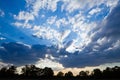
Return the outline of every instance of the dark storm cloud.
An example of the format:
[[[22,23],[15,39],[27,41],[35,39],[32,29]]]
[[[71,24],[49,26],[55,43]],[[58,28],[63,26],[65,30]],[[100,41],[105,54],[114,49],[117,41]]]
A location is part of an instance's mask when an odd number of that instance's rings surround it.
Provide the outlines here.
[[[80,67],[91,66],[95,66],[107,63],[118,62],[120,62],[120,41],[119,43],[120,37],[120,3],[118,3],[118,4],[111,12],[107,17],[103,23],[99,24],[95,31],[93,31],[97,33],[92,37],[92,39],[91,43],[86,46],[82,52],[80,52],[76,55],[70,55],[66,58],[62,58],[60,62],[66,67]]]
[[[63,63],[64,67],[79,67],[92,66],[96,66],[107,63],[120,62],[120,53],[119,55],[120,50],[116,50],[118,51],[114,51],[107,53],[108,52],[104,53],[100,52],[96,52],[94,53],[93,51],[93,54],[78,54],[77,56],[75,55],[70,56],[66,58],[61,59],[61,61],[59,62]]]
[[[33,56],[31,53],[31,49],[29,47],[22,44],[15,43],[11,42],[12,43],[3,43],[1,46],[4,48],[0,48],[0,57],[2,61],[6,63],[10,63],[19,65],[24,64],[31,63],[37,60],[36,56]]]
[[[12,42],[9,43],[3,43],[0,48],[0,60],[1,58],[2,62],[7,63],[9,63],[17,65],[33,64],[39,60],[41,58],[45,58],[45,54],[50,54],[54,56],[55,57],[59,57],[60,55],[64,55],[68,53],[63,49],[62,49],[58,52],[57,53],[58,49],[53,46],[47,47],[49,46],[41,45],[35,45],[29,46],[24,44]]]
[[[120,38],[120,2],[118,5],[111,13],[107,18],[107,22],[105,26],[105,30],[104,28],[105,32],[105,35],[108,36],[112,36],[116,37],[116,36]]]

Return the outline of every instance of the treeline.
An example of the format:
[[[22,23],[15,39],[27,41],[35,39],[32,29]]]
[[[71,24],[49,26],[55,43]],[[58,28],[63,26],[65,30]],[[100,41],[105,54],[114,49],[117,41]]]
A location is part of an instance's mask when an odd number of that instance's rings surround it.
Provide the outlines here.
[[[17,67],[15,66],[5,67],[1,68],[0,73],[0,77],[4,77],[2,78],[7,77],[38,77],[42,76],[43,78],[43,76],[52,77],[54,74],[53,70],[51,68],[45,67],[44,69],[36,67],[35,65],[28,65],[24,66],[21,70],[22,71],[18,73]]]
[[[18,74],[17,69],[17,67],[16,66],[4,67],[0,69],[0,78],[5,78],[16,77],[31,78],[40,78],[40,77],[44,78],[42,77],[47,78],[75,78],[79,79],[79,78],[83,79],[81,78],[86,79],[84,78],[88,79],[92,78],[90,79],[96,78],[100,79],[104,78],[102,79],[109,78],[114,78],[112,79],[119,78],[120,80],[120,67],[116,66],[112,68],[108,67],[104,70],[102,71],[99,69],[95,69],[91,72],[87,71],[80,71],[78,75],[76,76],[75,77],[71,71],[69,71],[66,73],[61,72],[61,71],[56,74],[58,75],[54,75],[54,73],[52,69],[47,67],[43,68],[44,69],[40,68],[39,68],[34,65],[28,65],[24,66],[21,70],[21,74]]]
[[[70,71],[64,74],[63,72],[57,72],[59,73],[55,76],[62,77],[73,77],[86,79],[84,78],[89,79],[91,78],[92,80],[93,78],[96,79],[107,79],[105,78],[112,79],[120,79],[120,67],[116,66],[112,68],[108,67],[104,70],[102,72],[101,70],[97,68],[92,71],[93,72],[85,71],[80,71],[78,75],[77,76],[73,76],[73,73]]]

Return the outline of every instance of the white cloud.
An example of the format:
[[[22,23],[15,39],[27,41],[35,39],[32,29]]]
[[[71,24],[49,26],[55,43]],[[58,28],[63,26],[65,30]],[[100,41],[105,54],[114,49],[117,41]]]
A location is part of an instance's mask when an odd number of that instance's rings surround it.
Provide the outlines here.
[[[66,18],[60,18],[62,19],[57,19],[55,23],[55,24],[59,29],[61,26],[65,26],[68,25],[68,20],[67,22]]]
[[[55,60],[55,56],[54,58],[51,54],[45,54],[45,58],[52,60]],[[46,52],[49,53],[49,50]]]
[[[28,28],[28,29],[33,27],[32,26],[32,25],[28,23],[15,22],[11,24],[17,27]]]
[[[47,23],[51,25],[55,23],[57,16],[51,16],[51,17],[47,19]]]
[[[64,31],[61,35],[61,41],[62,43],[64,39],[69,35],[71,31],[69,30]]]
[[[5,40],[7,38],[1,37],[0,36],[0,40]]]
[[[55,36],[57,40],[60,36],[60,34],[55,30],[48,27],[40,27],[39,31],[35,32],[34,36],[35,35],[39,37],[42,37],[49,40],[55,38]]]
[[[76,49],[74,42],[70,45],[70,46],[66,48],[66,51],[72,53],[73,53],[77,50]]]
[[[21,44],[27,47],[31,48],[31,45],[26,44],[21,42],[17,42],[15,43]]]
[[[105,37],[98,39],[97,42],[99,45],[104,45],[105,43],[109,43],[110,41],[110,39]]]
[[[49,40],[56,44],[57,42],[59,45],[60,42],[61,34],[56,30],[49,27],[43,26],[34,26],[33,29],[34,33],[32,34],[36,36],[39,38],[41,38]]]
[[[22,11],[20,12],[19,12],[18,16],[14,15],[14,18],[18,20],[25,20],[26,24],[29,20],[34,20],[34,16],[30,13],[28,12]]]
[[[57,2],[60,0],[50,0],[46,1],[48,2],[47,6],[48,4],[47,9],[54,11],[52,12],[56,11],[57,7]]]
[[[87,8],[85,9],[90,8],[91,8],[90,4],[93,5],[91,4],[95,1],[94,0],[91,2],[88,0],[63,0],[64,2],[63,7],[62,5],[62,10],[65,10],[69,12],[70,13],[76,10],[81,10]]]
[[[120,46],[120,40],[118,40],[113,44],[113,48],[119,48]]]
[[[43,18],[46,16],[44,14],[40,16]]]
[[[14,22],[16,23],[11,23],[14,25],[18,27],[23,26],[23,24],[19,22]]]
[[[92,37],[90,36],[93,35],[88,33],[93,30],[95,27],[96,29],[96,23],[95,22],[87,23],[85,17],[80,13],[78,14],[74,15],[76,16],[70,17],[69,18],[69,24],[71,24],[71,28],[73,28],[71,30],[77,34],[77,38],[75,38],[74,37],[73,42],[66,50],[73,53],[73,52],[78,51],[82,51],[86,45],[87,46],[91,41]]]
[[[59,48],[63,48],[63,44],[64,46],[63,42],[68,35],[69,37],[69,35],[71,31],[69,30],[65,30],[64,32],[60,32],[56,30],[49,27],[41,26],[34,26],[32,30],[34,31],[33,35],[39,38],[50,40],[53,44],[58,45]]]
[[[113,50],[118,49],[120,48],[120,40],[117,40],[116,42],[111,45],[108,49],[105,49],[105,51]]]
[[[50,67],[54,70],[60,70],[64,69],[63,65],[58,62],[45,58],[46,59],[41,59],[37,62],[36,63],[35,65],[40,68],[49,67]]]
[[[100,12],[101,10],[101,8],[94,8],[96,9],[92,9],[89,13],[91,15],[93,15]]]
[[[0,17],[6,16],[5,15],[4,10],[3,12],[0,8]]]
[[[8,67],[13,65],[13,64],[0,62],[0,69],[3,67]]]
[[[63,6],[62,7],[62,12],[64,9],[70,13],[77,9],[79,9],[81,5],[79,4],[78,0],[63,0],[64,2]]]
[[[111,12],[113,8],[117,5],[119,0],[107,0],[105,4],[109,7],[110,7],[110,12]]]
[[[39,11],[41,10],[39,9],[45,9],[50,10],[54,12],[57,8],[57,2],[60,0],[37,0],[31,1],[33,0],[29,1],[31,0],[26,0],[27,4],[27,6],[32,6],[32,12],[31,13],[36,16],[38,16]]]
[[[84,11],[89,9],[95,6],[100,6],[98,5],[104,4],[109,7],[111,8],[109,9],[111,9],[116,6],[119,0],[99,0],[101,1],[97,0],[92,0],[92,2],[89,0],[63,0],[64,3],[62,7],[62,10],[65,10],[69,12],[70,13],[76,10],[81,10],[82,11],[83,10]]]

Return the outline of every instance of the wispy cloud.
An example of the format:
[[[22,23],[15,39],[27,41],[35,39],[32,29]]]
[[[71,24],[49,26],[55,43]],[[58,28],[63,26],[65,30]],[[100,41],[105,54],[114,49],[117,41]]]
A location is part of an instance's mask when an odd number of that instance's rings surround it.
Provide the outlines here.
[[[89,13],[91,15],[93,15],[100,12],[102,10],[99,8],[94,8],[96,9],[92,9]]]
[[[6,16],[5,15],[4,11],[0,9],[0,17]]]

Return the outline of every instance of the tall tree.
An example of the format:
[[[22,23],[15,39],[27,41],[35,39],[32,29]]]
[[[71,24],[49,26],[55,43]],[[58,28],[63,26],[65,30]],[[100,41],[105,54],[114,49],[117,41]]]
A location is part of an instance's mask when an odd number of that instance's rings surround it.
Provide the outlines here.
[[[50,77],[54,75],[54,73],[52,69],[47,67],[46,66],[43,70],[43,74],[44,72],[43,76],[49,76]]]

